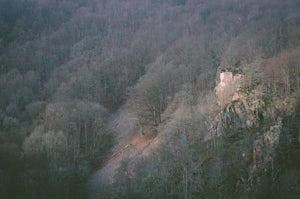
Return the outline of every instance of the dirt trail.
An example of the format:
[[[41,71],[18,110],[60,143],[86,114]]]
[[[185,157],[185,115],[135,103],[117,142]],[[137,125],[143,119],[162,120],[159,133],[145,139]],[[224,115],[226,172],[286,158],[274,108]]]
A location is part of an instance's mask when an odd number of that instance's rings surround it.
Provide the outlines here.
[[[124,138],[120,143],[122,144],[117,145],[111,154],[107,159],[103,167],[95,172],[90,179],[88,186],[91,190],[91,198],[106,198],[102,195],[99,195],[106,191],[102,190],[108,190],[109,186],[113,181],[113,177],[117,171],[119,167],[122,160],[127,159],[130,161],[134,161],[140,158],[146,158],[150,153],[152,149],[158,145],[157,133],[148,133],[147,135],[141,136],[133,136],[129,138]]]

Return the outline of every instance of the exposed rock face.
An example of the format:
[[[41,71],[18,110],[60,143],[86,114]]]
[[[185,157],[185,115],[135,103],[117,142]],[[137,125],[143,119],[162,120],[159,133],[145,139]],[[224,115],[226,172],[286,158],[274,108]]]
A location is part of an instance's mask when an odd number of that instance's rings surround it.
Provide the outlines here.
[[[258,121],[257,122],[258,119],[254,113],[250,108],[248,102],[245,100],[241,100],[241,99],[228,104],[222,109],[216,117],[214,122],[214,126],[212,128],[214,132],[213,134],[216,135],[221,135],[224,130],[229,129],[234,129],[249,128],[257,125]]]
[[[221,135],[224,129],[233,128],[242,128],[251,127],[256,124],[256,119],[253,113],[253,100],[248,100],[250,98],[239,92],[241,87],[242,87],[244,76],[240,74],[233,75],[233,72],[221,72],[219,75],[219,82],[216,87],[215,91],[219,105],[222,109],[216,117],[212,127],[211,126],[212,131],[211,135]]]
[[[215,91],[218,101],[218,103],[221,108],[220,112],[216,116],[212,123],[210,135],[209,139],[215,136],[219,136],[223,135],[227,132],[238,131],[246,131],[252,135],[254,139],[252,145],[253,150],[251,156],[252,162],[250,167],[252,172],[265,168],[266,165],[274,159],[275,149],[279,143],[279,139],[282,128],[281,118],[277,118],[268,124],[270,126],[265,126],[262,128],[262,121],[265,120],[268,114],[263,101],[263,92],[260,92],[261,88],[257,87],[249,92],[242,92],[241,89],[243,85],[244,76],[240,74],[233,75],[233,72],[221,72],[219,76],[219,80],[215,89]],[[250,129],[256,129],[262,129],[254,135]]]
[[[222,107],[234,100],[234,96],[236,98],[235,94],[240,88],[242,83],[243,77],[243,75],[239,74],[233,75],[233,73],[231,72],[224,72],[220,73],[220,81],[216,87],[215,91],[218,99],[218,104]]]

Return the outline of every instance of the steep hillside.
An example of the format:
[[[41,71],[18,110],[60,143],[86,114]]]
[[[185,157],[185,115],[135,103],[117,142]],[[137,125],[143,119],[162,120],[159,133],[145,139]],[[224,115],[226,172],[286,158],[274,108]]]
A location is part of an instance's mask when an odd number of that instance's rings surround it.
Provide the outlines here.
[[[296,198],[300,193],[299,127],[300,121],[299,109],[300,79],[300,3],[293,0],[204,0],[200,1],[194,0],[64,0],[60,1],[42,0],[0,0],[0,198],[231,198]]]

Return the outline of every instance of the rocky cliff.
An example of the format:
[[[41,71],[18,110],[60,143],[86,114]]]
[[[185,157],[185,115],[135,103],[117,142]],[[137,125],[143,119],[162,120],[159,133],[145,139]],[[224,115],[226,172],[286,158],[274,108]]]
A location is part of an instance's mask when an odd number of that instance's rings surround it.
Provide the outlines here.
[[[279,116],[270,118],[270,114],[263,95],[259,90],[261,89],[259,86],[249,91],[246,91],[245,77],[241,74],[235,74],[227,71],[219,73],[215,93],[217,97],[218,105],[220,106],[221,110],[216,116],[212,124],[211,131],[211,135],[216,136],[220,136],[230,134],[234,131],[238,133],[246,131],[251,136],[252,142],[250,147],[253,151],[247,155],[252,156],[249,166],[249,171],[253,172],[257,170],[266,167],[266,165],[274,160],[275,154],[275,150],[279,143],[280,134],[282,133],[282,118]]]

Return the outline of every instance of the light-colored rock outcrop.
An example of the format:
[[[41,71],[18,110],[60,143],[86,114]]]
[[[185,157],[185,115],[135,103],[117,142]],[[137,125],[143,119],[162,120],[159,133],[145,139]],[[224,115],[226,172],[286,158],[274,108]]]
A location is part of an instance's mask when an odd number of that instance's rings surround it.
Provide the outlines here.
[[[213,122],[211,122],[211,131],[209,139],[211,139],[215,136],[225,135],[229,131],[240,129],[242,131],[247,131],[250,129],[257,128],[262,130],[253,137],[252,149],[253,147],[252,156],[251,171],[253,172],[265,168],[266,165],[274,160],[275,150],[279,143],[279,138],[282,131],[282,122],[281,118],[273,118],[273,121],[269,121],[269,124],[263,124],[268,126],[262,126],[263,120],[265,120],[268,115],[267,110],[264,105],[262,88],[258,86],[247,92],[242,92],[244,76],[240,74],[235,75],[231,72],[221,72],[219,75],[215,92],[217,97],[218,103],[221,108],[220,112],[216,116]]]
[[[222,107],[229,103],[233,100],[237,99],[236,93],[237,93],[240,88],[242,84],[243,79],[243,75],[239,74],[233,75],[233,73],[231,72],[221,72],[219,77],[220,81],[217,85],[215,89],[216,95],[218,99],[218,104]]]

